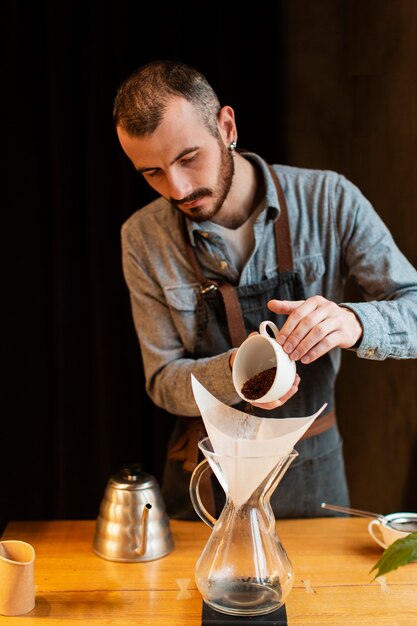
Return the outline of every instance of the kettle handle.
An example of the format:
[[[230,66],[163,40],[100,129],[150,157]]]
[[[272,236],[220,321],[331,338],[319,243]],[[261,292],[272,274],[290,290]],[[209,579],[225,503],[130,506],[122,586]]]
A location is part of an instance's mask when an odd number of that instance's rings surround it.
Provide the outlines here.
[[[207,511],[202,502],[200,496],[199,487],[202,476],[210,467],[207,460],[205,459],[197,465],[192,474],[190,481],[189,489],[191,501],[194,508],[199,517],[210,527],[213,528],[217,520]]]

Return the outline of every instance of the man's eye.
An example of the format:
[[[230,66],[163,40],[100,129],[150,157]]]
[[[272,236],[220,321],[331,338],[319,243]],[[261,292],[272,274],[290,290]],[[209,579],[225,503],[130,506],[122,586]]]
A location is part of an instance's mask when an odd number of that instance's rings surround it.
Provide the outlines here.
[[[156,176],[156,175],[160,173],[160,170],[151,170],[153,171],[148,171],[143,174],[146,176],[152,178]]]
[[[191,156],[184,157],[181,161],[181,164],[186,165],[191,164],[197,157],[197,153],[196,153]]]

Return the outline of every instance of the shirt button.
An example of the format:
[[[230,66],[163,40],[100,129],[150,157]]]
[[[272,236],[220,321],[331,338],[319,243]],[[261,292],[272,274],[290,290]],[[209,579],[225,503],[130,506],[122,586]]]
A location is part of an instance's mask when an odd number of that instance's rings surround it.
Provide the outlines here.
[[[374,356],[375,352],[375,349],[367,349],[365,353],[365,357],[370,357]]]
[[[220,269],[224,270],[228,268],[229,265],[228,264],[225,260],[222,260],[220,263]]]

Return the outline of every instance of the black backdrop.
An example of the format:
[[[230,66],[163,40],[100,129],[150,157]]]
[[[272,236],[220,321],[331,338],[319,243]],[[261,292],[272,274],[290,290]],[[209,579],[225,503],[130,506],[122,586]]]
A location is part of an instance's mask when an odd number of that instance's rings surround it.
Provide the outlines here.
[[[399,20],[410,36],[416,16],[414,0],[282,0],[270,3],[262,0],[236,12],[230,3],[207,4],[179,1],[172,3],[43,1],[34,3],[3,2],[1,6],[2,84],[2,243],[3,293],[2,316],[4,374],[2,378],[0,525],[10,519],[95,518],[107,479],[123,462],[138,461],[160,480],[165,447],[171,424],[164,412],[155,408],[145,394],[141,362],[120,261],[120,226],[126,218],[154,196],[139,179],[118,145],[111,118],[112,101],[119,83],[136,67],[152,59],[171,58],[190,62],[207,75],[223,102],[236,108],[240,145],[258,152],[272,162],[288,162],[299,153],[305,159],[291,164],[345,169],[344,173],[367,186],[362,167],[355,170],[354,147],[366,155],[366,135],[361,145],[348,131],[349,113],[338,76],[346,61],[358,65],[360,77],[377,58],[372,36],[382,45],[387,56],[381,10],[393,50],[401,39],[401,31],[391,29]],[[310,101],[304,107],[302,89],[308,85]],[[416,431],[410,429],[407,436],[410,447]],[[410,381],[409,405],[415,408]],[[363,128],[373,120],[363,117]],[[415,19],[407,21],[407,10]],[[290,78],[290,67],[298,69]],[[362,474],[355,482],[364,484]]]
[[[118,145],[111,118],[112,103],[118,85],[136,67],[152,59],[171,58],[190,62],[208,76],[223,102],[236,107],[241,143],[278,160],[284,151],[280,136],[281,119],[278,92],[280,34],[279,4],[262,3],[235,13],[228,3],[216,8],[179,1],[166,6],[147,2],[98,3],[91,0],[86,2],[3,3],[2,28],[5,106],[2,115],[3,189],[4,312],[5,372],[3,396],[1,517],[5,519],[70,518],[95,517],[107,478],[125,461],[141,461],[145,469],[160,477],[165,444],[171,426],[163,412],[154,408],[144,392],[142,367],[120,263],[120,226],[127,216],[152,198],[151,191],[139,180]]]

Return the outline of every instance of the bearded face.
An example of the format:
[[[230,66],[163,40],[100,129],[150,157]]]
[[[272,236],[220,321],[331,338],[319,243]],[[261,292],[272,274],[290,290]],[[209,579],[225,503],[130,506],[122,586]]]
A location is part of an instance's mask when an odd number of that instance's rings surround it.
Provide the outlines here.
[[[216,131],[217,135],[210,130],[194,105],[183,98],[172,98],[166,109],[163,119],[152,134],[143,136],[131,136],[123,128],[117,127],[118,136],[123,149],[132,162],[136,169],[156,192],[165,198],[178,210],[191,219],[199,222],[207,220],[222,221],[225,225],[229,217],[228,197],[232,194],[235,171],[234,157],[227,147],[234,129],[233,111],[228,107],[223,107],[218,114]]]
[[[199,222],[210,220],[220,211],[226,199],[231,187],[234,174],[234,160],[232,154],[224,145],[220,137],[218,137],[218,145],[220,156],[220,162],[216,179],[216,183],[213,188],[204,187],[200,187],[180,200],[169,198],[173,206],[184,213],[194,221]],[[199,203],[198,200],[203,199],[212,199],[212,202]]]

